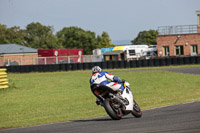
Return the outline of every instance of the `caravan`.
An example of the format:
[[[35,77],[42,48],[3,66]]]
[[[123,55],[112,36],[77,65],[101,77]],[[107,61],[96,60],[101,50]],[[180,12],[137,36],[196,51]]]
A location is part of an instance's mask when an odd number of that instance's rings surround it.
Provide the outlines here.
[[[113,51],[117,51],[121,50],[123,51],[125,55],[127,60],[133,60],[138,59],[142,57],[144,57],[148,54],[146,53],[152,52],[156,52],[157,50],[157,49],[156,45],[151,45],[149,46],[145,44],[141,44],[143,45],[134,45],[118,46],[114,47]]]
[[[147,46],[149,45],[130,45],[132,46],[127,46],[125,49],[127,59],[130,60],[135,59],[139,59],[141,57],[145,56],[146,52],[147,52],[149,47]]]

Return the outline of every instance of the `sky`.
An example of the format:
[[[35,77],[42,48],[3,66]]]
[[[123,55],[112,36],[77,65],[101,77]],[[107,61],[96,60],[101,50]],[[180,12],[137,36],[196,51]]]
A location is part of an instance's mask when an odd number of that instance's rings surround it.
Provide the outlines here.
[[[197,24],[197,18],[196,11],[200,9],[200,0],[0,0],[0,24],[5,24],[9,28],[14,26],[18,26],[22,29],[25,29],[27,25],[33,22],[38,22],[46,26],[53,26],[55,33],[65,27],[76,26],[81,28],[85,30],[89,30],[96,33],[96,35],[101,35],[104,31],[108,33],[112,41],[121,40],[132,40],[137,36],[140,31],[148,30],[152,29],[156,31],[159,26],[190,25]]]

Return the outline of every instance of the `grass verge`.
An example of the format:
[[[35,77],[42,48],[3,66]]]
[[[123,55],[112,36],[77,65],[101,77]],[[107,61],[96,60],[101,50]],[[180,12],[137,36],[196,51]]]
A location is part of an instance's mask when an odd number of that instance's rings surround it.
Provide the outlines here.
[[[102,107],[96,106],[94,97],[90,90],[89,79],[91,75],[91,71],[72,71],[70,72],[35,73],[19,74],[13,73],[9,73],[8,76],[10,88],[6,89],[0,90],[0,128],[20,127],[34,125],[66,121],[89,118],[106,115],[106,113]],[[143,109],[147,109],[160,106],[169,105],[191,101],[200,100],[200,75],[195,75],[175,73],[164,71],[152,71],[130,72],[122,73],[117,71],[113,74],[127,80],[131,85],[132,90],[134,94],[134,97],[141,107]]]

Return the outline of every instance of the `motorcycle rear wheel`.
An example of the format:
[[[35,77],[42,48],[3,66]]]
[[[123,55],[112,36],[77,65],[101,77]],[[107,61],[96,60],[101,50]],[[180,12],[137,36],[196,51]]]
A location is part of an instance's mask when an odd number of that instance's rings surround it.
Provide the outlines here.
[[[137,104],[135,100],[134,99],[134,103],[135,103],[133,107],[133,110],[132,115],[136,117],[136,118],[140,118],[142,116],[142,112],[138,104]]]
[[[120,120],[122,117],[122,112],[120,108],[116,108],[112,105],[113,103],[112,99],[108,98],[106,99],[105,99],[104,103],[104,107],[108,115],[114,120]]]

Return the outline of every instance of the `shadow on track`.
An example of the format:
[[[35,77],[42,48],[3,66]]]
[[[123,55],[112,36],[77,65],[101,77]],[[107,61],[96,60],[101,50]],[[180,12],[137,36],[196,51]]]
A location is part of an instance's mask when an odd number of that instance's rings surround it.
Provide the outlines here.
[[[92,122],[97,121],[95,122],[100,121],[121,121],[119,120],[112,120],[111,118],[107,117],[103,118],[98,118],[90,119],[80,120],[76,120],[72,122],[90,122],[91,121]],[[125,117],[120,120],[122,120],[131,119],[135,117]]]

